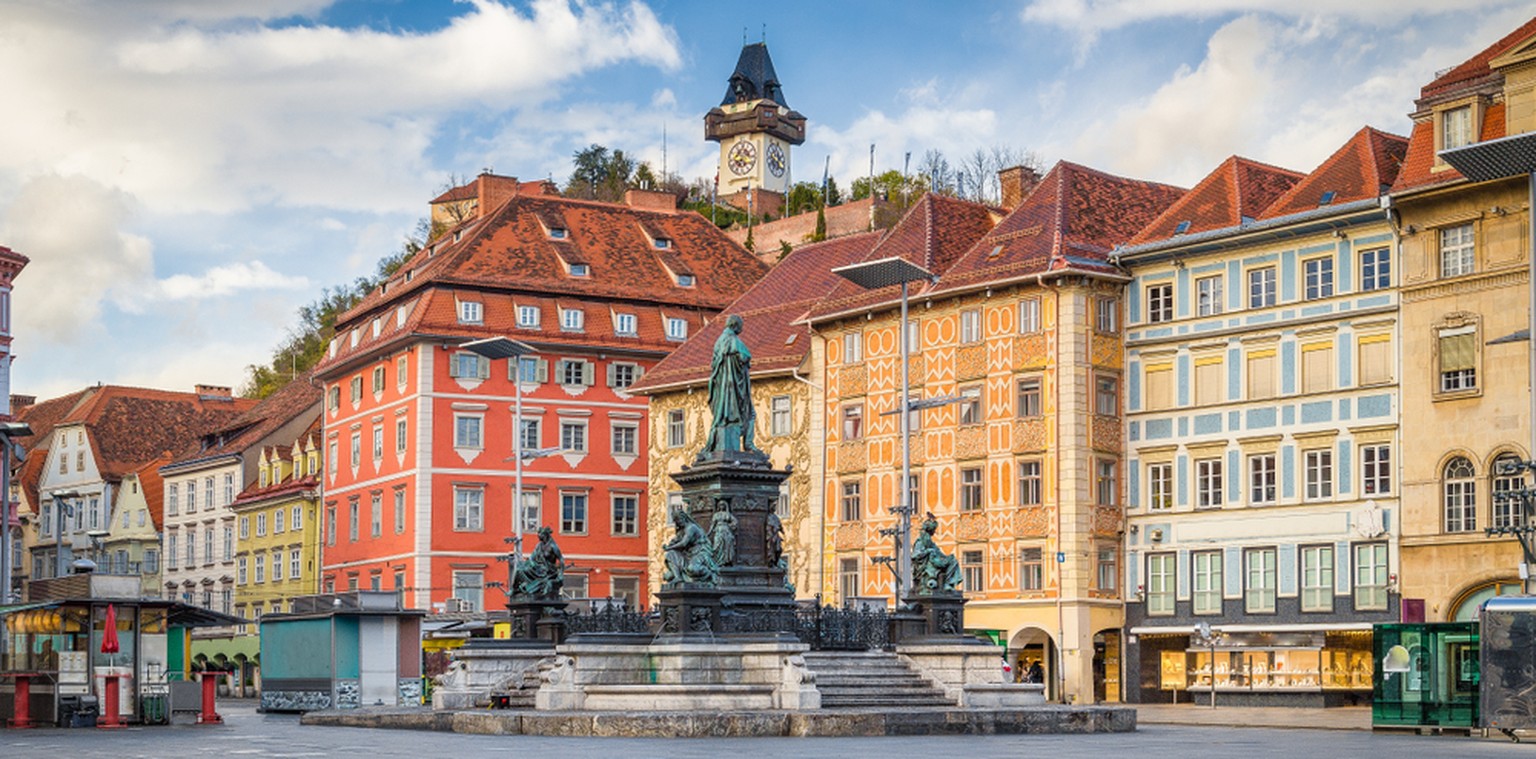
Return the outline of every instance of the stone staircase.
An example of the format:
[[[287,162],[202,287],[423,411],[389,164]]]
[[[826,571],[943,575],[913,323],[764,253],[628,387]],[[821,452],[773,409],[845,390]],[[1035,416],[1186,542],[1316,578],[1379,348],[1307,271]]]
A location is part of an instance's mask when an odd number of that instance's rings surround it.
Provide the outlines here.
[[[807,669],[816,674],[816,685],[821,695],[822,709],[870,708],[912,708],[955,707],[955,703],[930,681],[910,668],[896,654],[880,651],[812,651],[804,654]]]

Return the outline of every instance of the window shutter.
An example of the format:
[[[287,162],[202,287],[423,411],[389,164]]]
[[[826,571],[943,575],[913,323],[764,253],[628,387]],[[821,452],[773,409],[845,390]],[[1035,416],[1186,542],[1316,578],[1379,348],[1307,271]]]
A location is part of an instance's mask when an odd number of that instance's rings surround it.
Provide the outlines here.
[[[634,381],[638,382],[644,374],[644,368],[638,364],[634,364],[632,369]]]
[[[490,360],[482,356],[476,356],[477,360],[476,365],[476,375],[478,379],[489,379]]]
[[[1391,346],[1390,337],[1383,335],[1378,338],[1362,338],[1360,342],[1360,384],[1372,384],[1392,380]]]
[[[1303,392],[1320,392],[1332,389],[1331,374],[1334,364],[1332,347],[1328,344],[1320,345],[1306,345],[1302,346],[1303,356]]]
[[[606,367],[606,380],[607,386],[611,388],[615,386],[616,364],[610,362]]]
[[[1146,408],[1150,410],[1167,409],[1173,407],[1173,373],[1171,365],[1164,364],[1159,366],[1149,366],[1146,370],[1146,391],[1147,395]]]
[[[450,378],[456,378],[460,377],[460,360],[458,354],[450,354],[450,358],[448,370]]]
[[[1444,372],[1474,369],[1475,353],[1474,332],[1468,331],[1458,334],[1451,334],[1441,333],[1440,342],[1440,371]]]
[[[583,360],[580,364],[582,368],[582,383],[586,386],[593,386],[595,383],[595,367],[592,362]]]
[[[1275,355],[1272,350],[1262,352],[1249,352],[1247,362],[1249,399],[1260,399],[1273,397],[1276,393],[1275,364]]]
[[[546,359],[541,358],[537,359],[536,376],[537,383],[547,383],[549,378],[549,365]]]
[[[1224,400],[1224,381],[1223,362],[1220,357],[1197,359],[1195,369],[1196,403],[1201,405],[1218,403]]]

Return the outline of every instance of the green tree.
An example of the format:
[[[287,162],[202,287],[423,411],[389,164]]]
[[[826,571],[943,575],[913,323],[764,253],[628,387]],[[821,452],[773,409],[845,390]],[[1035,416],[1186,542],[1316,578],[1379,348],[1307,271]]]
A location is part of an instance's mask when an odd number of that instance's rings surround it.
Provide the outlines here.
[[[826,187],[826,206],[836,206],[843,204],[843,197],[834,177],[828,177]]]
[[[793,252],[793,246],[786,240],[780,239],[780,252],[777,260],[782,260]]]
[[[819,242],[827,239],[827,224],[824,209],[818,207],[815,226],[811,238],[811,242]]]
[[[785,208],[785,216],[793,216],[813,210],[819,210],[822,206],[822,187],[818,184],[807,182],[797,182],[790,189],[786,197]]]
[[[587,199],[596,199],[599,184],[605,180],[610,162],[609,150],[605,146],[594,144],[573,154],[573,171],[562,193],[568,197]]]
[[[633,181],[636,187],[643,189],[659,190],[661,188],[649,164],[642,161],[636,168],[634,172]]]

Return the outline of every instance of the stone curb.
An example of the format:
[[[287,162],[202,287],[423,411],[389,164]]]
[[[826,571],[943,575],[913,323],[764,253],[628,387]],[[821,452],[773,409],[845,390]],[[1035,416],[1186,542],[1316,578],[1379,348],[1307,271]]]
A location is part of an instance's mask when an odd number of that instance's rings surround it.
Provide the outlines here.
[[[849,737],[1012,734],[1075,734],[1135,732],[1138,717],[1134,708],[1097,706],[1043,706],[1017,709],[961,709],[766,711],[711,713],[689,712],[546,712],[510,710],[434,711],[427,709],[364,709],[308,712],[301,717],[301,725],[438,731],[490,735],[534,735],[552,737],[656,737],[660,738],[729,737]]]

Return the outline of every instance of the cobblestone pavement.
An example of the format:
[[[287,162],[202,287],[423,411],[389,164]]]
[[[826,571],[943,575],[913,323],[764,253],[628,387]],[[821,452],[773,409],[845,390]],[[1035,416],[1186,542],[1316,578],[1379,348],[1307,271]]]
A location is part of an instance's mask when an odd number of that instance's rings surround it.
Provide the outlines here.
[[[1240,727],[1264,727],[1351,730],[1371,730],[1371,713],[1369,707],[1305,708],[1282,707],[1210,707],[1204,704],[1137,704],[1138,725],[1171,724]]]
[[[1141,756],[1198,759],[1205,757],[1253,759],[1305,756],[1317,759],[1402,759],[1455,757],[1534,757],[1536,749],[1499,739],[1375,734],[1363,731],[1220,727],[1150,724],[1135,733],[1114,735],[978,736],[897,738],[791,738],[662,740],[459,735],[442,733],[300,726],[293,715],[258,715],[249,704],[220,705],[228,724],[221,726],[182,725],[121,730],[0,730],[0,758],[49,757],[197,758],[236,759],[246,757],[392,757],[469,759],[482,756],[609,757],[663,756],[679,759],[703,759],[746,754],[755,759],[848,759],[898,751],[905,755],[983,759],[1040,756],[1063,759]]]

